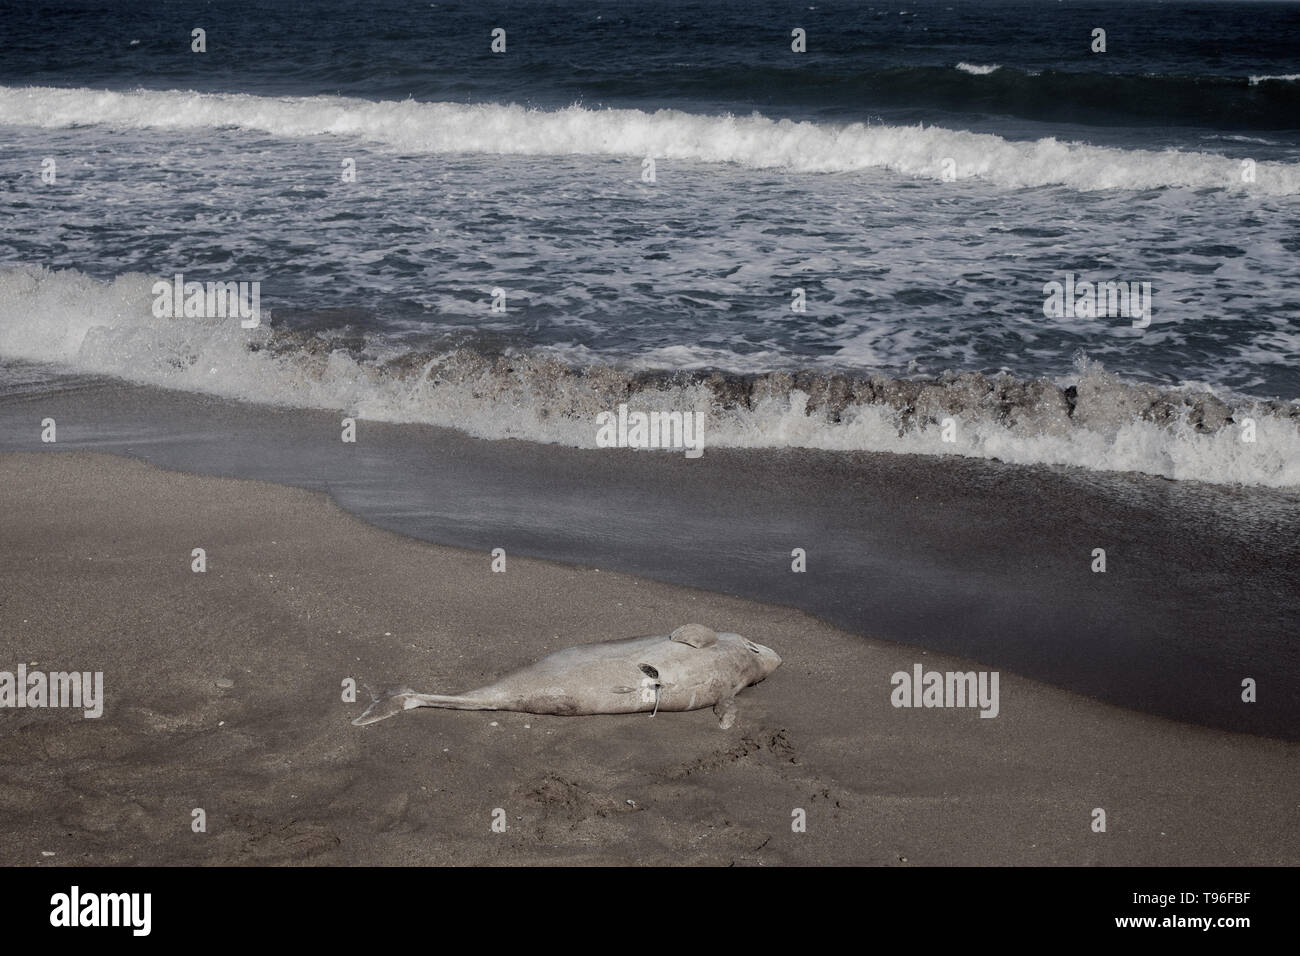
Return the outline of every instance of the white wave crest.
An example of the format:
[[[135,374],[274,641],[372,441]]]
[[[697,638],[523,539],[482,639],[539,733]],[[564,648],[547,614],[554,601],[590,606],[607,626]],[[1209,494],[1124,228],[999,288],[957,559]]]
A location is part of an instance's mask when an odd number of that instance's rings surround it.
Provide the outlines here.
[[[1287,74],[1283,75],[1254,75],[1250,76],[1249,81],[1250,85],[1255,86],[1263,82],[1291,82],[1300,81],[1300,74]]]
[[[688,160],[815,173],[885,169],[909,176],[942,179],[954,165],[957,179],[976,179],[1011,188],[1063,185],[1077,190],[1223,187],[1271,195],[1300,194],[1300,164],[1260,162],[1253,182],[1243,184],[1239,160],[1204,152],[1130,150],[1056,141],[1010,141],[998,136],[922,126],[842,125],[752,117],[694,115],[674,110],[587,109],[577,106],[549,112],[512,105],[373,101],[336,97],[272,97],[168,91],[117,92],[74,89],[0,87],[0,124],[54,128],[99,124],[114,128],[188,130],[236,127],[289,138],[334,134],[407,152],[504,154],[537,156],[580,155]]]
[[[40,266],[0,268],[0,357],[55,364],[141,383],[273,405],[335,409],[373,420],[441,425],[487,439],[513,438],[594,448],[597,412],[612,410],[610,382],[624,382],[608,368],[577,376],[549,358],[511,357],[507,377],[488,360],[432,358],[411,374],[396,374],[379,364],[339,351],[274,347],[269,329],[241,330],[238,319],[156,318],[151,311],[153,278],[133,273],[105,283],[73,271],[52,272]],[[878,404],[847,405],[836,420],[808,412],[810,396],[802,390],[774,391],[748,405],[723,405],[707,384],[699,381],[637,393],[630,398],[650,411],[699,410],[707,413],[706,444],[715,447],[794,447],[994,458],[1020,464],[1059,464],[1106,471],[1127,471],[1214,483],[1300,487],[1300,429],[1296,421],[1262,407],[1236,406],[1256,419],[1255,442],[1241,441],[1236,425],[1199,431],[1185,413],[1163,425],[1132,415],[1125,387],[1111,376],[1084,370],[1078,389],[1089,394],[1089,424],[1080,425],[1050,414],[1013,428],[976,411],[956,413],[955,442],[943,441],[941,426],[904,427],[896,409]]]

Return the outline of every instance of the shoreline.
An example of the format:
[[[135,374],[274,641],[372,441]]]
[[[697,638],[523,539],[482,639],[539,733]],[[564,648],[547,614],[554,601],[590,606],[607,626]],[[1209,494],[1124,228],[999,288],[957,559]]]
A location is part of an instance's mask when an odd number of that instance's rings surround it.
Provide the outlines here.
[[[18,264],[0,270],[0,351],[20,363],[65,363],[142,387],[309,411],[344,410],[377,423],[454,428],[484,441],[516,439],[574,448],[601,447],[600,417],[626,405],[636,411],[686,414],[707,409],[707,445],[716,450],[791,450],[909,454],[1156,476],[1225,486],[1244,485],[1300,494],[1300,399],[1246,393],[1225,381],[1195,380],[1175,384],[1154,373],[1122,375],[1078,357],[1067,367],[995,371],[989,366],[908,373],[779,361],[763,370],[651,368],[595,352],[584,357],[544,348],[514,348],[490,331],[473,344],[463,330],[408,339],[400,351],[371,352],[384,329],[363,311],[293,310],[287,324],[244,329],[241,316],[207,319],[198,326],[204,345],[193,345],[194,324],[151,315],[154,281],[138,272],[103,281],[77,271]],[[67,297],[80,296],[93,314],[102,295],[122,296],[128,320],[111,320],[120,350],[84,355],[68,346],[87,335],[81,308],[68,308]],[[41,334],[31,334],[31,315]]]
[[[858,453],[713,449],[695,461],[670,453],[571,449],[520,441],[487,441],[437,427],[359,422],[357,444],[341,444],[338,413],[258,406],[119,383],[98,382],[64,392],[0,397],[0,451],[84,450],[123,453],[178,471],[262,480],[328,492],[342,507],[374,526],[435,543],[603,568],[804,610],[841,629],[970,659],[1129,707],[1187,722],[1288,739],[1300,737],[1300,668],[1287,622],[1300,608],[1300,513],[1295,494],[966,460]],[[1250,707],[1239,701],[1244,676],[1269,689]],[[47,416],[59,421],[58,444],[41,444],[39,422]],[[807,573],[792,573],[791,551],[798,546],[808,553]],[[1107,573],[1090,570],[1097,546],[1107,551]]]
[[[261,863],[516,864],[528,863],[990,865],[1294,865],[1300,858],[1294,789],[1300,749],[1294,744],[1195,727],[1108,706],[1003,671],[999,717],[982,720],[973,709],[894,709],[889,675],[918,663],[935,670],[979,669],[971,662],[839,631],[798,611],[588,568],[576,568],[510,555],[506,574],[492,574],[489,554],[435,546],[367,525],[318,493],[265,483],[180,474],[121,457],[75,453],[0,455],[0,481],[6,489],[4,575],[12,584],[0,615],[8,656],[53,669],[104,670],[107,705],[98,721],[50,711],[0,709],[6,760],[0,765],[8,865]],[[428,691],[461,691],[566,645],[668,629],[698,619],[776,648],[786,664],[740,696],[737,727],[721,732],[711,712],[571,718],[488,712],[417,711],[362,729],[349,724],[365,705],[339,700],[342,678],[409,684]],[[191,572],[191,547],[207,545],[207,572]],[[1108,812],[1108,832],[1090,832],[1090,813],[1099,806]],[[192,809],[206,809],[207,833],[190,831]],[[507,832],[489,829],[496,808],[506,809]],[[807,832],[790,830],[795,808],[806,810]]]

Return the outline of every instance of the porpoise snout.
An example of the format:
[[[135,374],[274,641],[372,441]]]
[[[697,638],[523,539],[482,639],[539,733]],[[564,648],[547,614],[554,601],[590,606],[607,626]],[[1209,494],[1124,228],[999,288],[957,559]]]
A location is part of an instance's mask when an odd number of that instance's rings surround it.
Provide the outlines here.
[[[745,639],[744,643],[751,652],[758,654],[763,675],[767,676],[777,669],[782,663],[781,657],[770,647]]]

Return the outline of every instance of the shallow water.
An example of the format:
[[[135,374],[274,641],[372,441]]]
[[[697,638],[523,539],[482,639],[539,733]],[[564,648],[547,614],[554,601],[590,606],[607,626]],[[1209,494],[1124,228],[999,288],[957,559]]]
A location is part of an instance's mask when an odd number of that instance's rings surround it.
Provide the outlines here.
[[[475,440],[445,428],[360,422],[357,445],[341,443],[338,417],[322,412],[277,409],[107,383],[86,382],[64,393],[14,394],[0,400],[0,450],[96,450],[133,455],[166,467],[322,489],[366,521],[409,536],[474,549],[487,563],[491,549],[619,571],[801,608],[855,633],[955,654],[1136,709],[1208,726],[1293,739],[1300,724],[1300,656],[1294,640],[1300,579],[1300,500],[1293,491],[1223,487],[1143,477],[917,456],[781,450],[768,452],[711,450],[695,461],[670,453],[571,449],[527,442]],[[58,420],[58,445],[40,444],[40,421],[47,416]],[[1239,691],[1246,676],[1261,687],[1258,704],[1242,704]],[[791,573],[791,550],[807,550],[807,573]],[[1107,571],[1093,574],[1094,548],[1106,549]]]

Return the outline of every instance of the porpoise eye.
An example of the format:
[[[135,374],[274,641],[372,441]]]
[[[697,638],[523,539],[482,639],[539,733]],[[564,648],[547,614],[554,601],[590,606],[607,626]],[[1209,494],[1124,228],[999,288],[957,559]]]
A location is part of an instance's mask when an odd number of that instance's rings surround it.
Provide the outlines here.
[[[646,664],[640,664],[639,668],[643,673],[652,678],[659,679],[659,672],[653,666]]]

